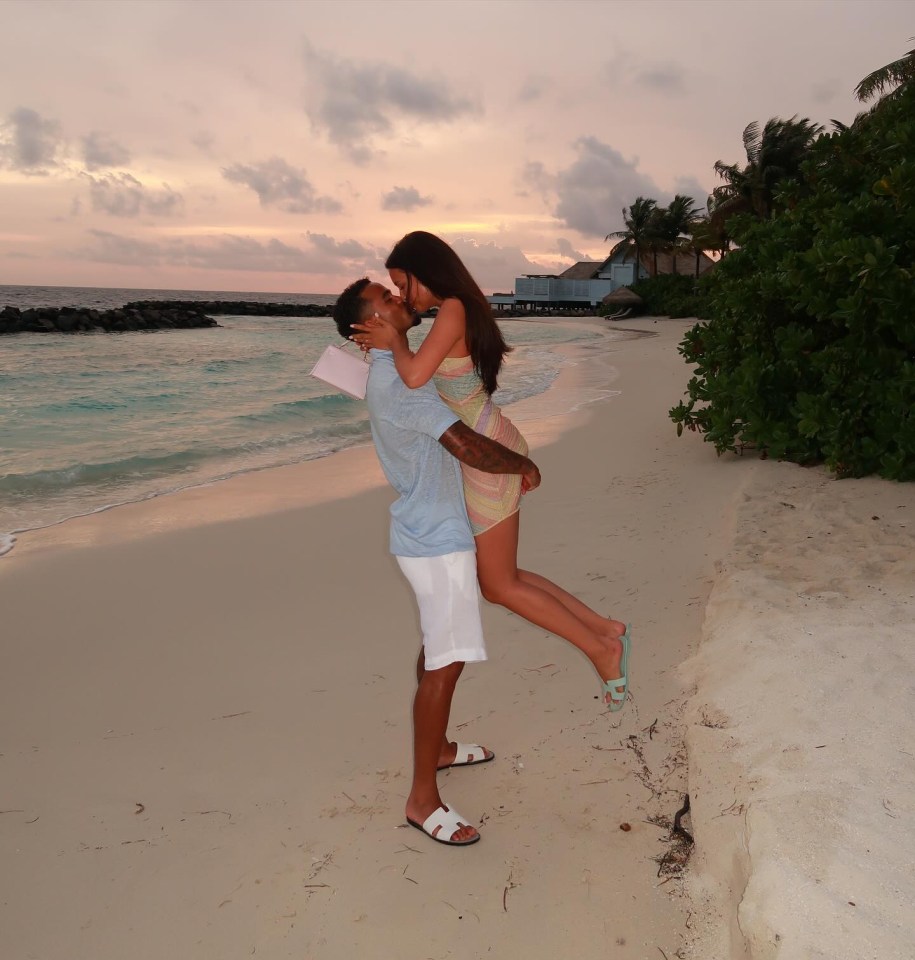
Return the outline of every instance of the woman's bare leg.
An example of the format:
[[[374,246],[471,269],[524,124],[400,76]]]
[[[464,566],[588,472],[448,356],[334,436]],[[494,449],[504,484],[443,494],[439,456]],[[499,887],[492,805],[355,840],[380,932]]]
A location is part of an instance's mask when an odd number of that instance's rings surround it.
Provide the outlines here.
[[[560,636],[581,650],[591,661],[602,680],[619,678],[622,647],[619,638],[626,628],[621,622],[602,618],[584,604],[544,577],[517,569],[517,553],[520,515],[517,513],[476,537],[478,577],[482,594],[489,601],[501,605],[538,626]],[[604,699],[609,702],[609,693]]]
[[[625,629],[625,624],[615,619],[604,617],[590,608],[582,601],[572,595],[556,584],[541,575],[518,568],[518,576],[523,580],[536,586],[550,593],[572,613],[597,632],[608,633],[612,636],[621,636]]]

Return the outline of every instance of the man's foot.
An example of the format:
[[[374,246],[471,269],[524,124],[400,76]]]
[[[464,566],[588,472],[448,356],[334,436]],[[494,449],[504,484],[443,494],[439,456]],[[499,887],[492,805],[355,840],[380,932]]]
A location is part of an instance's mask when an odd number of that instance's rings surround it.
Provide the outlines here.
[[[436,769],[440,771],[453,767],[473,765],[488,762],[494,758],[494,753],[481,745],[475,744],[466,744],[444,741]]]
[[[621,639],[627,628],[625,624],[619,621],[608,619],[606,631],[603,636],[603,652],[598,660],[592,661],[601,680],[605,685],[607,681],[624,678],[621,663],[623,655],[623,646]],[[606,689],[603,696],[603,702],[609,706],[612,702],[610,689]],[[625,695],[625,688],[622,684],[612,688],[620,695]]]
[[[453,845],[467,845],[477,842],[480,838],[480,833],[455,811],[442,803],[425,813],[420,808],[413,809],[408,802],[406,818],[408,824],[422,831],[438,842]]]

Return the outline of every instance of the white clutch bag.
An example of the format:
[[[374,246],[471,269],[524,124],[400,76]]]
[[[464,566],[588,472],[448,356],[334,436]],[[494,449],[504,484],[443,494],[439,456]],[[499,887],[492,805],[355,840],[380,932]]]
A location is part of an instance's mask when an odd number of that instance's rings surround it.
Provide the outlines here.
[[[327,346],[310,372],[311,375],[329,384],[345,394],[355,399],[364,399],[366,394],[366,385],[370,369],[367,354],[364,359],[340,347],[332,344]]]

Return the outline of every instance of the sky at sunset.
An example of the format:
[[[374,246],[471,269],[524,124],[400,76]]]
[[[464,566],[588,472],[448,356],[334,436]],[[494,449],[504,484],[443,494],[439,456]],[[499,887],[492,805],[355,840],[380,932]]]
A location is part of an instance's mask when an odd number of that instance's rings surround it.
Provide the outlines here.
[[[578,259],[602,259],[609,247],[603,236],[622,227],[621,209],[641,194],[665,202],[680,191],[703,202],[716,181],[713,163],[744,161],[740,134],[748,122],[778,116],[850,122],[860,110],[852,89],[865,74],[903,55],[915,33],[915,4],[904,0],[554,0],[333,0],[118,0],[111,2],[0,0],[0,283],[249,291],[335,293],[357,275],[385,276],[381,263],[394,241],[413,228],[431,230],[451,241],[486,291],[510,290],[518,274],[559,272]]]

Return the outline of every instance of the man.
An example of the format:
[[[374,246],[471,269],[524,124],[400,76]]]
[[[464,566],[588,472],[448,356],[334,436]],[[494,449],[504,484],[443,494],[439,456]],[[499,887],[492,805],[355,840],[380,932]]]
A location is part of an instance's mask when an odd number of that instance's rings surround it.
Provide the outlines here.
[[[490,473],[521,473],[523,492],[538,487],[541,475],[532,461],[471,430],[444,404],[431,382],[417,389],[408,389],[397,373],[390,351],[371,350],[373,361],[366,394],[373,437],[383,471],[400,496],[391,508],[390,550],[416,593],[424,641],[417,667],[418,684],[413,707],[414,741],[414,773],[405,813],[409,823],[443,844],[468,845],[478,841],[481,835],[443,801],[438,791],[436,771],[444,767],[492,760],[493,753],[474,746],[467,752],[447,740],[446,732],[454,690],[465,663],[487,659],[480,620],[474,543],[466,513],[459,460]],[[415,324],[414,314],[384,286],[364,278],[349,286],[338,299],[333,315],[340,335],[351,337],[353,323],[361,323],[374,312],[403,333]]]

